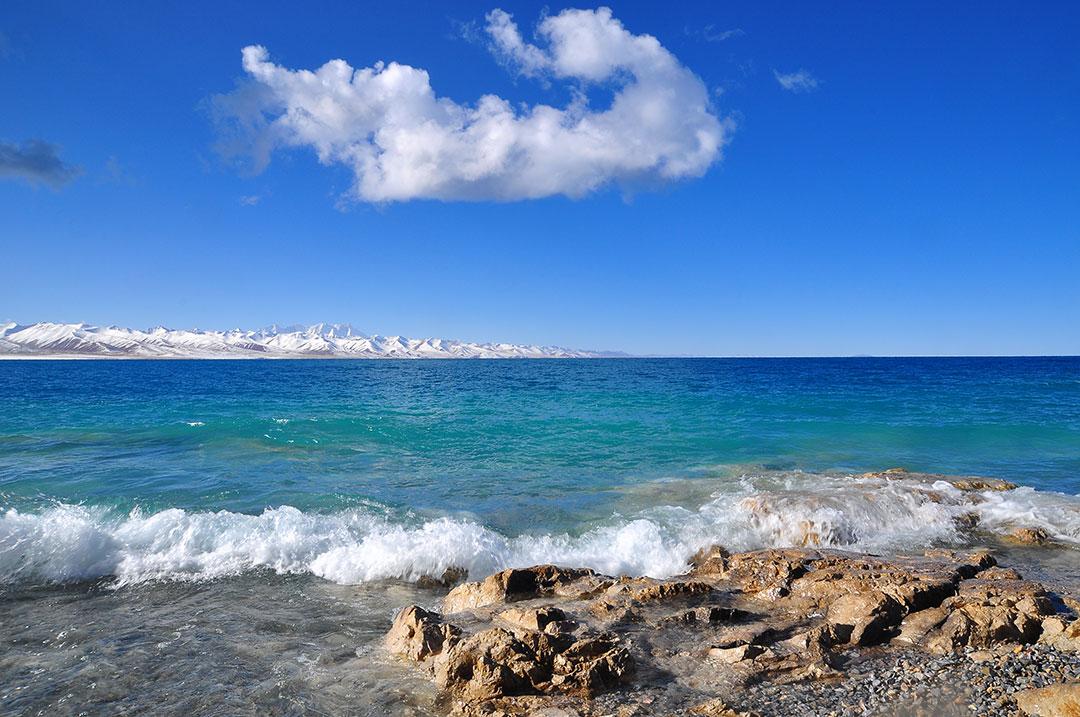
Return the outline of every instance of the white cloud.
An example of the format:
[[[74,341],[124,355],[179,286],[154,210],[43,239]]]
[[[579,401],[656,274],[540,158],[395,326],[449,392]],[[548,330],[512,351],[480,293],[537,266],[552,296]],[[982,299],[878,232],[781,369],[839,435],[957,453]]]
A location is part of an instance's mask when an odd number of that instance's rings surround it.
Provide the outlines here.
[[[525,41],[510,15],[495,9],[485,18],[494,53],[525,76],[570,83],[574,99],[562,109],[545,104],[519,107],[496,95],[483,95],[472,105],[437,96],[425,70],[393,62],[355,69],[343,60],[334,60],[313,71],[288,69],[271,61],[267,48],[252,45],[243,49],[243,66],[253,83],[215,99],[214,107],[246,135],[258,170],[277,147],[312,147],[323,164],[343,164],[355,174],[351,194],[361,201],[382,202],[429,198],[444,200],[517,200],[557,195],[579,197],[610,184],[633,187],[701,176],[719,157],[733,124],[716,116],[705,84],[650,35],[632,35],[605,7],[595,11],[569,10],[544,18],[537,27],[538,46]],[[608,107],[593,108],[586,97],[589,87],[612,88],[613,95]]]
[[[776,79],[783,89],[797,93],[811,92],[818,87],[819,81],[808,71],[804,69],[799,70],[791,73],[782,73],[776,70],[773,71]]]
[[[261,195],[244,195],[239,198],[238,202],[242,206],[254,206],[258,205],[261,200]]]
[[[692,29],[688,26],[683,30],[687,36],[698,36],[708,42],[719,43],[738,37],[747,35],[742,28],[733,28],[725,30],[718,30],[714,24],[709,24],[699,29]]]

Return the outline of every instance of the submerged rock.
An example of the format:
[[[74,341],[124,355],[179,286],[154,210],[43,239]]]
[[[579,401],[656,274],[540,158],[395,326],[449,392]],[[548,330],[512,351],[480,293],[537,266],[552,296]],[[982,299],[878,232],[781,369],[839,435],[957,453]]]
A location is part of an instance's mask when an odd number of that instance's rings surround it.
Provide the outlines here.
[[[963,491],[993,491],[998,492],[1016,489],[1018,485],[1002,479],[979,477],[964,477],[942,476],[939,478],[951,484],[956,488]]]
[[[1050,537],[1047,531],[1041,528],[1035,527],[1018,527],[1008,533],[1006,539],[1010,542],[1025,545],[1045,545],[1051,541]]]
[[[897,467],[884,470],[860,474],[859,478],[870,479],[897,479],[916,480],[931,483],[941,481],[945,482],[962,491],[1005,491],[1017,488],[1016,484],[1002,479],[977,476],[955,476],[907,471],[909,470]]]

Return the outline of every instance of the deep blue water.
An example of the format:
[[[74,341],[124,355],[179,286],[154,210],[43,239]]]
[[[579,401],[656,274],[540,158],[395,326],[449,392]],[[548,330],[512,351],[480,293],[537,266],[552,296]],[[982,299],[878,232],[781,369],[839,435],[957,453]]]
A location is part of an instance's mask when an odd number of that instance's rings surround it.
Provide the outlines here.
[[[372,502],[391,510],[468,515],[510,533],[526,515],[532,527],[564,528],[583,518],[609,514],[615,493],[629,486],[663,479],[720,476],[733,464],[782,469],[863,471],[898,465],[914,470],[994,475],[1045,490],[1080,493],[1080,358],[647,359],[532,361],[0,361],[0,505],[34,511],[54,501],[158,510],[168,507],[250,513],[285,504],[310,512]]]

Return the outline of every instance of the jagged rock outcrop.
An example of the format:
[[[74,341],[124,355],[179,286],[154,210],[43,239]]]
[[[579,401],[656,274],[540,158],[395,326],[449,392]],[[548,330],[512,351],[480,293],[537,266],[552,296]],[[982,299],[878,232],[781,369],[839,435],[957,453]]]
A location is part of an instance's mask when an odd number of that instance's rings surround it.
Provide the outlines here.
[[[451,590],[442,603],[448,617],[414,606],[400,612],[387,638],[387,648],[426,667],[441,691],[465,714],[525,714],[553,700],[577,699],[632,689],[634,696],[677,675],[692,675],[687,684],[747,685],[766,680],[780,682],[842,678],[847,653],[880,644],[880,649],[921,649],[937,654],[972,648],[983,650],[1039,642],[1066,651],[1080,650],[1080,620],[1040,584],[1022,579],[1015,570],[998,567],[988,551],[927,551],[926,555],[891,559],[815,549],[763,550],[733,555],[715,545],[694,555],[689,574],[665,580],[605,576],[586,569],[570,569],[549,565],[507,570]],[[701,700],[703,713],[728,714],[730,700]]]
[[[961,584],[957,595],[947,599],[938,607],[923,614],[916,613],[911,617],[919,621],[921,627],[907,631],[909,638],[914,638],[917,630],[922,636],[907,641],[936,653],[948,653],[964,647],[984,648],[1003,643],[1024,644],[1036,642],[1041,634],[1043,620],[1055,614],[1055,609],[1045,589],[1039,584],[1027,581],[1010,579],[976,579]]]
[[[386,637],[385,643],[388,650],[392,653],[402,655],[416,661],[423,661],[453,647],[459,641],[461,634],[460,628],[443,622],[439,614],[425,610],[418,606],[412,605],[400,611]]]
[[[414,605],[400,612],[385,640],[388,650],[421,663],[427,663],[439,688],[468,704],[482,703],[501,698],[535,694],[568,693],[588,695],[613,686],[633,672],[635,660],[618,636],[611,633],[581,630],[560,611],[554,608],[508,611],[499,616],[505,621],[517,623],[518,629],[494,627],[466,636],[459,627],[444,622],[442,616]]]

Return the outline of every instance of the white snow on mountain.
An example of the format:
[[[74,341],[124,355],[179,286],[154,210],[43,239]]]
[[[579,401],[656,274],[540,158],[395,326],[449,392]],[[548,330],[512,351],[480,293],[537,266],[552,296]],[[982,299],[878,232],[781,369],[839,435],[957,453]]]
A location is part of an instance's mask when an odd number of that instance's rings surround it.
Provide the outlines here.
[[[0,358],[80,357],[85,358],[513,358],[590,358],[621,355],[616,353],[572,350],[558,347],[493,343],[475,343],[435,338],[413,339],[396,336],[365,335],[346,324],[318,324],[307,327],[274,325],[257,331],[235,329],[226,331],[177,330],[160,327],[142,330],[75,323],[68,324],[42,322],[33,324],[0,323]]]

